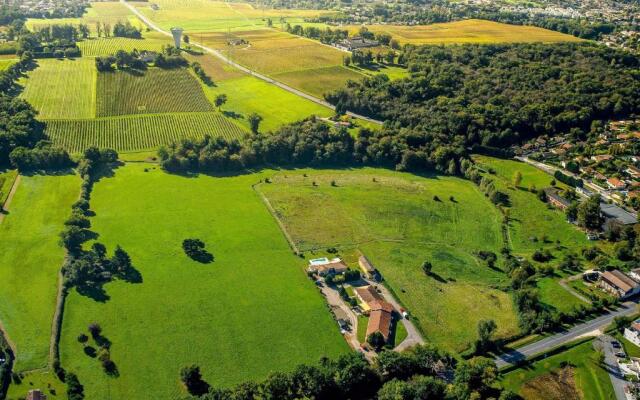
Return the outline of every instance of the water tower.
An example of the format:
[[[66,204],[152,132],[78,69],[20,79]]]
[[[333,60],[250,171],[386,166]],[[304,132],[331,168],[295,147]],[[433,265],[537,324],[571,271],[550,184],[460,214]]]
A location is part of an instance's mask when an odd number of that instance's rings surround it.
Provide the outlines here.
[[[172,35],[174,39],[175,47],[178,49],[182,48],[181,47],[181,41],[183,30],[183,29],[178,27],[174,27],[170,29]]]

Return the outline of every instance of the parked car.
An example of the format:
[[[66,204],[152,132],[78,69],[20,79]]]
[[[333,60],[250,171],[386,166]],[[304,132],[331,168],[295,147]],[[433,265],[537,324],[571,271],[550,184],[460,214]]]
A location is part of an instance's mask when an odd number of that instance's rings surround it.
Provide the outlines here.
[[[615,356],[619,358],[626,358],[626,354],[624,352],[620,351],[615,353]]]
[[[621,348],[621,347],[620,343],[616,340],[612,340],[614,341],[611,341],[611,345],[615,348],[617,349]]]

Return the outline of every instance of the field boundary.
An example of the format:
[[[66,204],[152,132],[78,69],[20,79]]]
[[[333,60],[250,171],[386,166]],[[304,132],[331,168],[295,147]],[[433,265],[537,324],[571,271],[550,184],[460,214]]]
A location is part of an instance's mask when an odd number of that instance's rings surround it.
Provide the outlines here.
[[[15,178],[13,182],[10,190],[4,203],[1,205],[0,210],[0,224],[3,221],[6,214],[5,213],[10,205],[17,190],[17,188],[21,180],[21,175],[18,173]]]
[[[285,237],[290,247],[296,255],[301,254],[297,246],[290,235],[285,226],[278,216],[275,210],[268,199],[258,188],[258,187],[264,183],[260,182],[252,185],[252,189],[257,193],[262,200],[265,205],[272,216],[276,221],[281,231]]]

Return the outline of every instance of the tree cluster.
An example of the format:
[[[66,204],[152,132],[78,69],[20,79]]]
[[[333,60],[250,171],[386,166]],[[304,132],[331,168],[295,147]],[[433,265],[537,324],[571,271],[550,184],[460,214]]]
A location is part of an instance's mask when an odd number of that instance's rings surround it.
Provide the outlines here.
[[[202,82],[208,86],[214,86],[214,83],[212,79],[209,75],[207,75],[206,71],[203,69],[201,64],[197,62],[193,62],[192,61],[191,66],[195,74],[199,77]]]
[[[158,55],[155,61],[155,66],[160,68],[167,69],[186,67],[189,65],[188,61],[182,56],[180,50],[172,46],[163,46],[162,53]]]
[[[412,77],[392,81],[383,75],[366,78],[359,82],[348,82],[346,87],[325,95],[326,99],[337,107],[387,121],[383,134],[386,143],[403,145],[407,161],[429,164],[442,164],[435,159],[453,153],[465,153],[466,148],[476,145],[504,148],[516,143],[545,134],[552,135],[566,133],[575,128],[588,130],[594,120],[617,118],[623,119],[631,114],[640,112],[640,77],[636,72],[640,64],[640,58],[627,53],[591,44],[560,44],[482,45],[405,47],[401,57],[408,65]]]
[[[187,399],[214,400],[242,400],[267,399],[290,400],[305,398],[320,400],[328,399],[337,400],[345,399],[356,400],[374,399],[385,400],[409,399],[450,400],[493,397],[503,399],[512,398],[509,392],[502,392],[495,388],[497,370],[492,360],[479,357],[457,363],[454,358],[430,345],[416,347],[402,353],[387,351],[380,353],[375,363],[371,366],[361,354],[350,353],[333,360],[325,358],[315,365],[300,365],[290,372],[272,372],[262,383],[246,382],[230,389],[222,389],[210,387],[203,381],[199,368],[193,365],[181,369],[181,378],[187,388],[194,388],[196,392],[207,386],[208,393],[189,397]],[[453,383],[448,385],[442,378],[442,374],[448,371],[454,372]]]
[[[11,152],[9,157],[12,166],[22,172],[27,171],[61,169],[72,167],[74,163],[71,159],[68,152],[61,147],[54,145],[48,141],[39,141],[33,148],[23,147],[17,147]]]
[[[287,24],[286,29],[288,33],[321,41],[322,43],[329,44],[337,43],[347,38],[348,34],[348,30],[333,29],[329,28],[323,29],[311,26],[305,27],[298,25],[291,26],[290,24]]]
[[[118,21],[113,27],[113,37],[121,37],[137,39],[141,39],[142,35],[141,31],[132,25],[128,21],[124,23]]]
[[[567,175],[558,170],[556,170],[554,174],[554,178],[559,181],[573,187],[582,187],[583,183],[582,179]]]

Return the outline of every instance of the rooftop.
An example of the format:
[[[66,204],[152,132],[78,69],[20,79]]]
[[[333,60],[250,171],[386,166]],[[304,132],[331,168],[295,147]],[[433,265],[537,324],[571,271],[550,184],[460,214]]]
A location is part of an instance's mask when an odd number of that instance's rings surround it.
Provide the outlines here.
[[[639,285],[638,283],[617,269],[612,271],[607,271],[602,274],[602,279],[626,293]]]
[[[625,210],[618,206],[612,204],[602,203],[601,202],[600,207],[602,212],[607,218],[611,218],[624,225],[628,225],[637,223],[637,216]]]

